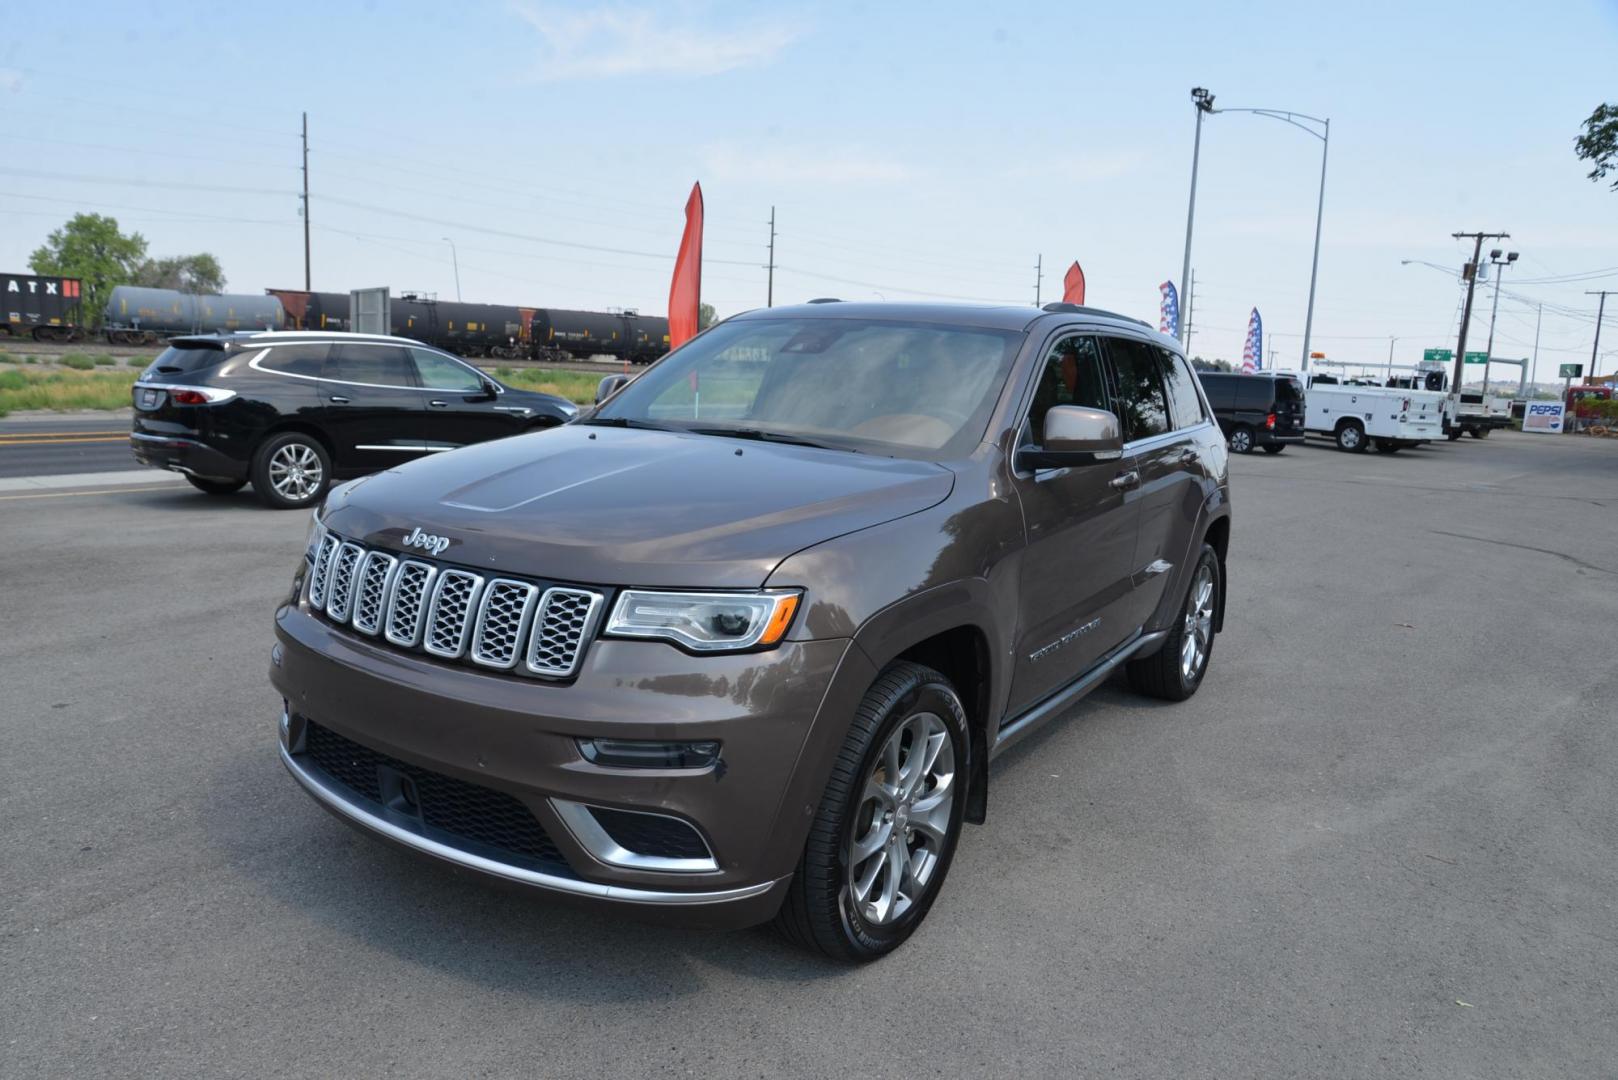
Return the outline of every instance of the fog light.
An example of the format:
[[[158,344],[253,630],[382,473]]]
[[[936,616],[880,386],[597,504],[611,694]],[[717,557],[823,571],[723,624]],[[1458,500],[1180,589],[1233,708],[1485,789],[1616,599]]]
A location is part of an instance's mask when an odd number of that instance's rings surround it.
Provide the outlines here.
[[[675,742],[594,738],[579,738],[577,742],[581,755],[589,762],[602,766],[628,768],[668,768],[691,769],[707,768],[718,760],[721,743],[717,740]]]

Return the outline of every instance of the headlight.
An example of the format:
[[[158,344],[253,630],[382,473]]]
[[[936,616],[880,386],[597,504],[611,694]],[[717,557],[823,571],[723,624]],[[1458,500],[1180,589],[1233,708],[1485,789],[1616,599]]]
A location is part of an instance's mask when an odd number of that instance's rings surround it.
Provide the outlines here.
[[[604,631],[608,636],[663,639],[697,652],[727,652],[774,646],[781,640],[791,623],[802,594],[795,590],[776,590],[730,593],[684,593],[626,589],[620,594]]]
[[[321,522],[318,508],[311,516],[311,526],[306,541],[305,557],[307,564],[312,566],[326,533],[326,529]]]

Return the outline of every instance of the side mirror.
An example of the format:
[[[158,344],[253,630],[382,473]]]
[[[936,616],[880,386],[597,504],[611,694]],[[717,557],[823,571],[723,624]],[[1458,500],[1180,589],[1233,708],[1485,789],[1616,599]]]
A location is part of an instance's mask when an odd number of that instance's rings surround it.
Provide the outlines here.
[[[487,377],[483,377],[480,382],[482,392],[482,396],[486,399],[492,400],[498,397],[499,391],[497,384]]]
[[[632,380],[632,376],[620,373],[606,376],[599,381],[595,396],[594,403],[599,404],[607,399]]]
[[[1042,446],[1024,448],[1018,451],[1016,461],[1019,468],[1029,470],[1080,466],[1122,459],[1123,444],[1119,419],[1109,411],[1073,405],[1059,405],[1049,408],[1044,417],[1044,442]]]

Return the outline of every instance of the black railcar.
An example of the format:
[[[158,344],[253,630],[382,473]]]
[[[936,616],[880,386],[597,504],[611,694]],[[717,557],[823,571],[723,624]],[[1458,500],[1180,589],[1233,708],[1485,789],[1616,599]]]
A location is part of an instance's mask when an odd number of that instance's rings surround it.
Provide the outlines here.
[[[30,337],[36,340],[78,340],[83,334],[81,295],[81,279],[21,273],[3,275],[3,317],[0,321],[0,331],[14,337]]]

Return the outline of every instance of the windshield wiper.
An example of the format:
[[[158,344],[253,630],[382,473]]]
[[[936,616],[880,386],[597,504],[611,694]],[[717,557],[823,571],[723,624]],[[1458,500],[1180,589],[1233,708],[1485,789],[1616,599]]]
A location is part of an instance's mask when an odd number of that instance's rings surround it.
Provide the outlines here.
[[[582,425],[603,426],[665,431],[680,431],[684,429],[641,418],[616,416],[610,417],[603,417],[595,416],[577,422]]]
[[[830,450],[836,450],[852,452],[850,448],[816,441],[789,434],[752,428],[709,427],[684,429],[695,434],[770,442]]]

